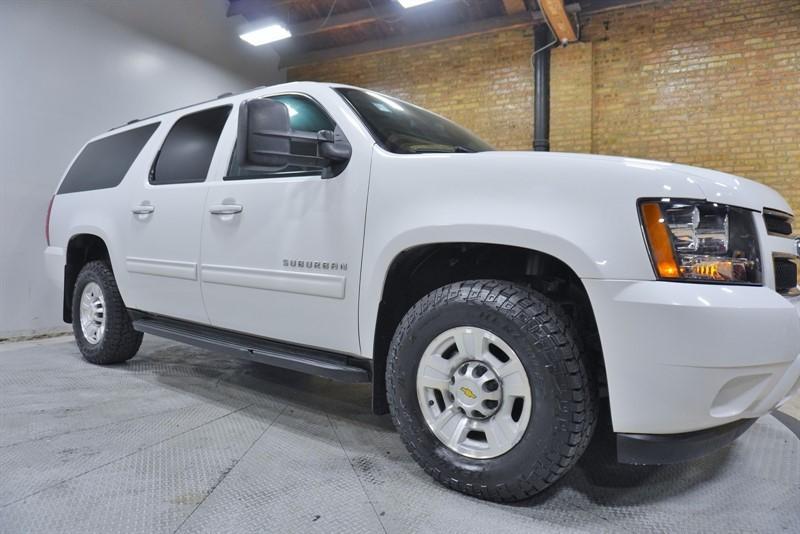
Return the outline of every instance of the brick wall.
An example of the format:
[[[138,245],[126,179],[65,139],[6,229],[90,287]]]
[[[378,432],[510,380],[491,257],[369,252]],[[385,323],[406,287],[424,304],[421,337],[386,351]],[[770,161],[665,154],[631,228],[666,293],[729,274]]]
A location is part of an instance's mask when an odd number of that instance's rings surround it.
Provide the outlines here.
[[[800,3],[796,0],[666,0],[600,14],[584,22],[583,43],[552,52],[552,150],[626,155],[672,161],[714,168],[757,179],[779,190],[800,211]],[[419,104],[459,122],[502,149],[530,149],[532,142],[532,114],[531,29],[513,29],[413,48],[340,59],[323,64],[290,68],[288,78],[349,83],[382,91]]]
[[[621,12],[612,12],[591,22],[589,33],[593,42],[595,60],[594,77],[593,152],[623,154],[686,163],[723,170],[763,181],[783,193],[795,208],[800,208],[800,3],[796,0],[708,0],[696,1],[678,0]]]
[[[552,52],[551,63],[551,151],[592,152],[593,138],[593,89],[594,85],[593,52],[594,46],[591,42],[575,44]]]
[[[386,53],[372,54],[290,69],[288,79],[340,82],[377,90],[414,103],[441,114],[467,127],[499,148],[512,149],[529,149],[532,145],[532,75],[529,61],[531,53],[531,31],[516,30],[482,34],[466,39],[443,42],[422,47],[409,48]]]

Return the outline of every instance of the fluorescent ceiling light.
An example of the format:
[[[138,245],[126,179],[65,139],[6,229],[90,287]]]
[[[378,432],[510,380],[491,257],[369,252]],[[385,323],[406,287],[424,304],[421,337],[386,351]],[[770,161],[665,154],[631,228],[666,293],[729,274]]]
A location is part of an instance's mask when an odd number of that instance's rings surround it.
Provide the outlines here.
[[[272,24],[272,25],[248,32],[240,35],[240,38],[245,41],[254,46],[259,46],[291,37],[291,32],[283,26],[279,24]]]
[[[425,4],[430,2],[434,0],[398,0],[399,3],[405,8],[411,8],[424,4]]]

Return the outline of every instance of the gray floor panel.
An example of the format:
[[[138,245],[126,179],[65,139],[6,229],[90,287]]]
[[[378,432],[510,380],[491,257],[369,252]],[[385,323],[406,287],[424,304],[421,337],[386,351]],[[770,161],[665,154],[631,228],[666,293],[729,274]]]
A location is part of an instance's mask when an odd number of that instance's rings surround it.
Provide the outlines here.
[[[70,532],[348,532],[628,532],[800,532],[800,440],[772,416],[763,418],[732,446],[699,461],[668,467],[634,468],[613,463],[607,439],[598,438],[576,468],[555,487],[528,502],[500,506],[465,497],[434,483],[409,457],[387,418],[370,414],[369,386],[341,384],[259,365],[148,337],[138,357],[125,365],[103,368],[84,363],[70,340],[0,346],[0,533]]]
[[[18,409],[14,412],[0,411],[0,419],[3,425],[3,431],[0,435],[0,448],[40,439],[51,438],[62,434],[91,429],[95,429],[155,414],[161,414],[197,403],[197,400],[187,396],[163,395],[154,394],[152,387],[134,389],[133,393],[128,389],[123,389],[113,399],[108,399],[108,391],[99,384],[86,383],[84,387],[96,387],[96,397],[89,402],[82,398],[73,406],[65,407],[57,401],[52,405],[45,408],[40,406],[24,409]]]
[[[191,406],[162,414],[157,414],[105,427],[99,431],[89,430],[61,435],[51,439],[40,440],[0,449],[0,471],[6,474],[0,488],[0,506],[12,503],[64,480],[72,478],[154,445],[231,413],[229,410],[211,405],[196,404]]]
[[[189,518],[181,532],[370,532],[381,532],[381,527],[358,477],[350,463],[325,414],[290,408],[286,409],[266,434],[249,452],[199,509]]]
[[[0,509],[0,524],[12,525],[20,532],[173,532],[236,464],[249,447],[258,439],[277,414],[262,407],[247,407],[239,411],[223,415],[186,432],[159,442],[81,475],[72,477],[13,505]],[[47,512],[30,514],[32,508]]]

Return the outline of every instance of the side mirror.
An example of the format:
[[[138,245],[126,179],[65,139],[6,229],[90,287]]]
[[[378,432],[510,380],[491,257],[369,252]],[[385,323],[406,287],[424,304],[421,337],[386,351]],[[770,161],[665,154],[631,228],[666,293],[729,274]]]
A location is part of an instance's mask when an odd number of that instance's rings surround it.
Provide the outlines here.
[[[277,101],[268,99],[258,99],[245,102],[240,111],[239,139],[244,141],[244,164],[272,168],[279,170],[289,164],[288,157],[291,153],[291,129],[288,108],[283,104]]]
[[[352,154],[352,150],[350,145],[344,137],[338,127],[336,131],[322,130],[318,132],[319,146],[318,151],[320,156],[334,163],[348,162]]]
[[[240,109],[238,159],[241,166],[265,168],[274,173],[292,165],[301,167],[322,169],[322,178],[330,178],[340,173],[347,164],[351,156],[351,146],[338,127],[334,131],[324,130],[314,133],[293,130],[290,123],[290,115],[287,106],[281,102],[267,98],[253,100],[243,103]]]

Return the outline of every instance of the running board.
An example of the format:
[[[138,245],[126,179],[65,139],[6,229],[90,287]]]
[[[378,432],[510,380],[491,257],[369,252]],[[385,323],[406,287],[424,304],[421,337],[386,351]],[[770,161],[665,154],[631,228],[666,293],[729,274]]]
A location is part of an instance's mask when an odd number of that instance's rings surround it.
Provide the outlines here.
[[[357,358],[318,349],[303,347],[207,326],[158,316],[152,316],[133,310],[129,310],[135,330],[192,345],[209,350],[222,352],[260,363],[350,383],[370,382],[371,363],[368,359]]]

